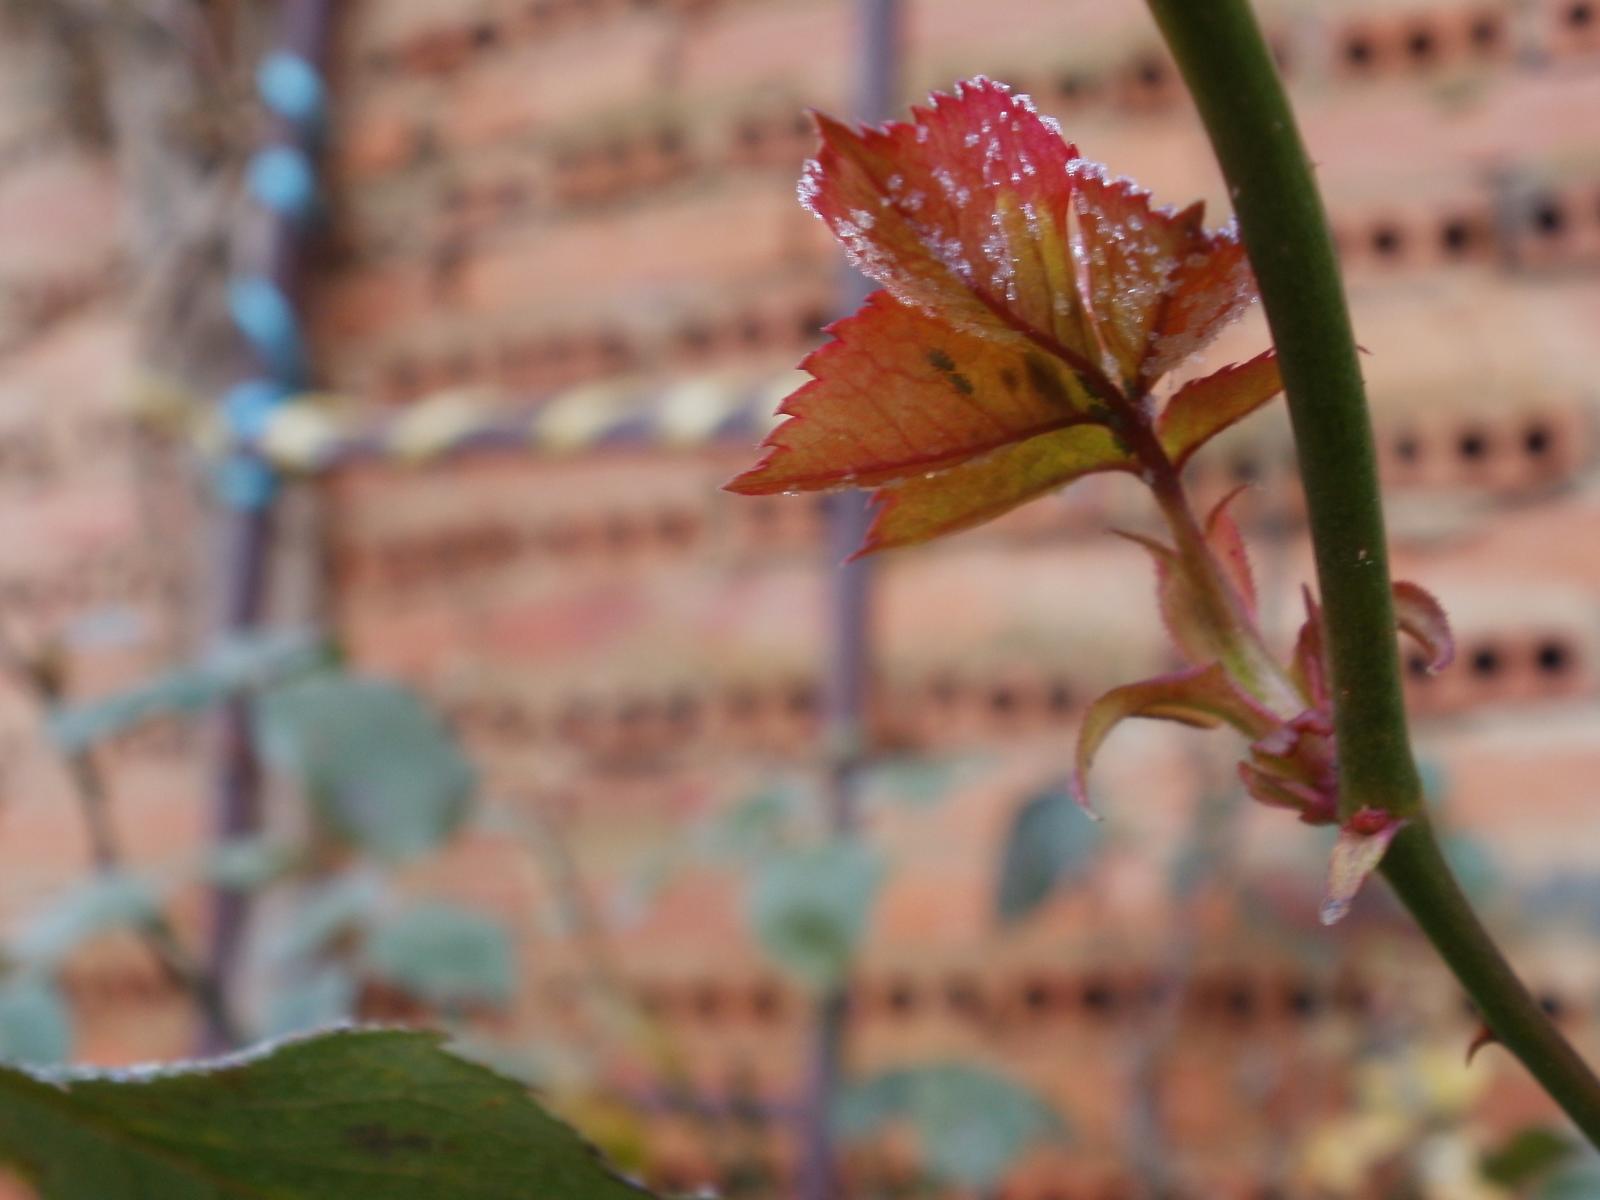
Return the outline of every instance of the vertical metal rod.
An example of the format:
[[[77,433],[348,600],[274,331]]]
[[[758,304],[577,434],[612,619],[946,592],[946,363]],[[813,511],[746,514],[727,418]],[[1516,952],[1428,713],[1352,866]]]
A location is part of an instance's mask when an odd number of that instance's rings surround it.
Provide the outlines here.
[[[824,747],[828,774],[828,822],[834,838],[855,837],[858,820],[857,796],[867,741],[866,721],[871,681],[871,560],[844,561],[862,544],[871,518],[866,493],[852,490],[829,497],[827,528],[829,562],[836,565],[829,601]],[[849,1014],[848,984],[842,984],[818,998],[814,1015],[814,1032],[804,1093],[798,1109],[799,1163],[796,1191],[798,1200],[838,1200],[842,1193],[830,1111],[841,1081]],[[855,119],[874,124],[888,120],[900,103],[901,0],[856,0],[859,49]],[[841,279],[840,302],[844,313],[854,312],[875,286],[852,269]]]
[[[218,627],[224,636],[248,631],[258,625],[263,614],[274,523],[271,505],[228,511],[220,522]],[[238,697],[225,705],[220,717],[213,785],[213,837],[221,843],[256,833],[260,825],[260,771],[253,744],[248,701]],[[219,885],[213,891],[207,961],[210,975],[225,997],[231,993],[239,962],[239,953],[249,914],[249,893]],[[284,0],[280,7],[280,48],[315,65],[323,61],[329,33],[329,0]],[[299,290],[303,232],[290,217],[273,215],[262,267],[267,278],[286,296],[294,298]],[[309,150],[314,133],[275,116],[268,137],[273,142],[298,144]],[[200,1052],[210,1054],[230,1049],[231,1031],[207,1017],[199,1038]],[[266,363],[257,363],[258,372],[272,374]]]

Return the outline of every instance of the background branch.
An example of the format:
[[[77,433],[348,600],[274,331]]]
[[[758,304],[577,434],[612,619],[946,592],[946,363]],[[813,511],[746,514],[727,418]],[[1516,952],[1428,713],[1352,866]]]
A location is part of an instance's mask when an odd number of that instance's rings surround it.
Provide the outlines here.
[[[226,1032],[231,1044],[239,1043],[241,1034],[215,978],[188,952],[166,915],[158,911],[147,915],[137,923],[139,934],[171,984],[188,994],[207,1023]],[[103,877],[119,874],[125,865],[111,812],[110,795],[103,776],[90,751],[82,750],[62,755],[62,762],[82,816],[94,870]],[[63,700],[64,680],[60,655],[47,652],[36,655],[23,654],[7,639],[0,636],[0,661],[26,687],[43,712],[54,710]]]

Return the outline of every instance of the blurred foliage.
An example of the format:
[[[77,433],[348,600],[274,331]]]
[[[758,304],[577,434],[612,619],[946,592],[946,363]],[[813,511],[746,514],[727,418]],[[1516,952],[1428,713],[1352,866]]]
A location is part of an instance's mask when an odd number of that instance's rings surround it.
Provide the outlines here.
[[[330,654],[324,637],[306,630],[273,630],[230,638],[193,663],[159,675],[139,685],[92,702],[65,707],[50,714],[48,730],[57,747],[65,754],[76,753],[146,720],[167,715],[200,712],[237,693],[261,688],[325,665]]]
[[[366,940],[362,958],[372,974],[447,1012],[463,1006],[483,1004],[502,1005],[510,1001],[515,987],[514,956],[508,931],[499,922],[477,912],[449,904],[436,902],[414,905],[376,924]]]
[[[268,691],[257,706],[258,736],[267,760],[298,779],[326,828],[366,852],[394,861],[415,858],[439,847],[467,816],[475,783],[474,771],[447,731],[412,692],[388,682],[329,672]]]
[[[917,1133],[922,1168],[937,1181],[981,1190],[995,1184],[1021,1153],[1040,1140],[1064,1137],[1065,1129],[1056,1113],[1032,1092],[998,1074],[966,1063],[937,1063],[890,1071],[848,1087],[838,1099],[833,1114],[836,1131],[849,1141],[879,1136],[892,1124],[905,1123]]]
[[[1044,903],[1055,890],[1081,877],[1094,858],[1101,832],[1064,785],[1047,789],[1028,798],[1015,812],[1002,854],[995,907],[1002,922],[1013,922],[1027,916]]]
[[[810,987],[821,990],[843,981],[869,920],[873,904],[884,878],[884,865],[878,853],[861,841],[839,841],[774,855],[765,860],[751,882],[748,902],[751,925],[761,946],[780,966]]]

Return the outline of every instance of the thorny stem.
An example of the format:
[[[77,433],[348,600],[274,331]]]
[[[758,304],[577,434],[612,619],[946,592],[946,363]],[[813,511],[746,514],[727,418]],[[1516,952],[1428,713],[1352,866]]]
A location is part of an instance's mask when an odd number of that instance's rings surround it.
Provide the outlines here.
[[[1410,819],[1386,854],[1381,871],[1473,999],[1494,1035],[1519,1058],[1592,1143],[1600,1147],[1600,1080],[1587,1068],[1520,982],[1462,894],[1431,833],[1409,744],[1401,686],[1375,451],[1354,340],[1326,217],[1289,103],[1248,0],[1147,0],[1199,109],[1233,198],[1243,239],[1254,267],[1284,378],[1304,488],[1322,598],[1340,761],[1342,814],[1370,805]]]

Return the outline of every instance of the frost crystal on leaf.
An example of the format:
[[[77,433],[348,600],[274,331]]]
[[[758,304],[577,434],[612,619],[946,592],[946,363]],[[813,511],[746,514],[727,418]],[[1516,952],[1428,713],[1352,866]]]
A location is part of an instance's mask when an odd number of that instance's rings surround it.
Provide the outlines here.
[[[801,176],[800,200],[832,229],[852,263],[883,286],[889,295],[838,328],[838,341],[805,363],[816,380],[786,402],[762,464],[730,485],[741,491],[790,491],[858,484],[879,489],[879,522],[868,542],[875,548],[926,538],[988,519],[1091,470],[1142,470],[1107,424],[1116,412],[1153,426],[1160,416],[1149,396],[1159,377],[1210,339],[1252,293],[1248,267],[1234,237],[1204,230],[1198,205],[1179,212],[1153,208],[1147,193],[1082,158],[1027,98],[980,76],[912,110],[911,121],[857,129],[818,114],[819,152]],[[1197,397],[1219,406],[1220,420],[1183,419],[1183,452],[1270,399],[1276,375],[1259,371]]]

